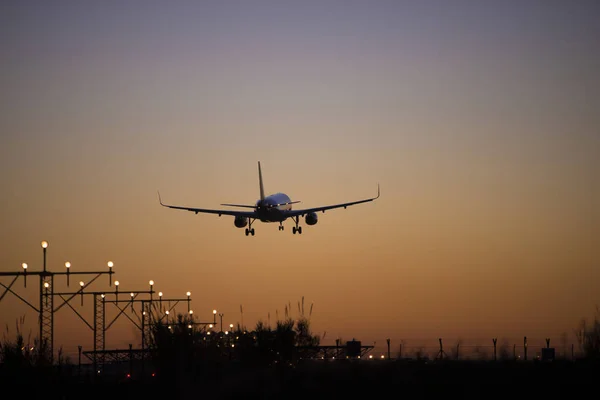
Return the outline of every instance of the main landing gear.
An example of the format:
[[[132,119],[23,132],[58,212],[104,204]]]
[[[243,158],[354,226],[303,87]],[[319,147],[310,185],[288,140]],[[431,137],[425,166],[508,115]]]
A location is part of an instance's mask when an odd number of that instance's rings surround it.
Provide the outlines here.
[[[279,224],[278,230],[282,231],[284,230],[284,226],[282,225],[282,221],[280,221],[280,226]]]
[[[295,222],[295,225],[297,225],[292,228],[293,235],[294,233],[295,235],[297,231],[299,235],[300,234],[302,233],[302,227],[299,226],[299,216],[297,216],[293,218]]]
[[[253,219],[249,219],[249,227],[245,229],[245,234],[247,237],[250,233],[253,237],[255,235],[255,231],[253,227],[252,229],[252,222],[254,221]]]

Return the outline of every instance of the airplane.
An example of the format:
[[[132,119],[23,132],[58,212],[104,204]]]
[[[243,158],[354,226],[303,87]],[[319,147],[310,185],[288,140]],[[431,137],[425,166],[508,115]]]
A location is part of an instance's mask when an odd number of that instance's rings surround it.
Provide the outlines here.
[[[284,230],[283,222],[289,218],[295,222],[295,226],[291,229],[293,234],[302,234],[302,227],[299,225],[300,217],[304,217],[306,225],[315,225],[318,221],[317,211],[323,213],[327,210],[343,207],[345,209],[349,206],[369,202],[379,198],[380,194],[379,183],[377,190],[377,196],[371,198],[339,204],[303,209],[292,210],[292,205],[301,201],[292,201],[289,196],[283,193],[277,193],[265,196],[260,160],[258,166],[260,197],[254,205],[232,204],[220,204],[223,206],[245,208],[249,208],[253,211],[240,211],[196,208],[164,204],[161,199],[160,192],[158,192],[159,201],[160,205],[169,208],[190,211],[196,214],[201,213],[209,213],[213,214],[234,216],[234,226],[238,228],[245,228],[245,235],[255,235],[255,231],[252,225],[254,221],[258,220],[262,222],[269,223],[278,222],[280,231]]]

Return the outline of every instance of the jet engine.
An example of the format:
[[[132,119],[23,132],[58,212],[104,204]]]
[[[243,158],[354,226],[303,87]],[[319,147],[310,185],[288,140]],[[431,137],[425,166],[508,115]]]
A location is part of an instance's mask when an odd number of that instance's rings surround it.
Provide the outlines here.
[[[305,219],[306,224],[309,225],[315,225],[318,221],[318,217],[316,213],[315,212],[311,212],[311,213],[306,214]]]
[[[242,216],[236,216],[234,220],[234,225],[238,228],[242,228],[246,226],[248,222],[247,218]]]

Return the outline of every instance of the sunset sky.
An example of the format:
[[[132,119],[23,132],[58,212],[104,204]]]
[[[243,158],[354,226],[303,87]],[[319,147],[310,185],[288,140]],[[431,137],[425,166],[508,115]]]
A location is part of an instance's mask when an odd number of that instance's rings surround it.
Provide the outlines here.
[[[146,1],[5,1],[0,4],[0,272],[20,271],[24,261],[32,271],[42,268],[41,240],[48,240],[47,269],[61,273],[68,259],[74,271],[104,270],[111,259],[122,290],[147,290],[150,278],[167,297],[182,297],[191,290],[194,314],[211,320],[213,308],[224,314],[224,324],[241,322],[240,304],[245,325],[252,329],[259,320],[274,322],[291,302],[293,318],[298,316],[297,303],[304,297],[306,311],[312,303],[311,327],[325,345],[354,338],[366,344],[434,339],[555,338],[572,333],[581,319],[591,317],[600,299],[600,3],[593,1]],[[259,195],[257,161],[261,162],[266,193],[283,192],[302,202],[293,207],[312,207],[373,197],[381,184],[381,197],[373,202],[319,214],[319,223],[294,236],[290,220],[282,233],[275,224],[255,223],[256,236],[248,237],[233,225],[233,217],[199,214],[160,207],[157,190],[165,203],[216,209],[222,203],[254,204]],[[55,314],[55,348],[92,350],[92,332],[66,307]],[[26,315],[25,334],[37,335],[37,314],[9,292],[0,303],[1,338],[14,333],[17,317]],[[124,323],[107,334],[107,349],[139,343],[132,324]],[[38,306],[37,280],[30,276],[25,289],[20,279],[12,289]],[[72,305],[92,323],[91,300]],[[90,286],[90,290],[110,290],[104,277]],[[67,290],[63,277],[56,277],[55,290]]]

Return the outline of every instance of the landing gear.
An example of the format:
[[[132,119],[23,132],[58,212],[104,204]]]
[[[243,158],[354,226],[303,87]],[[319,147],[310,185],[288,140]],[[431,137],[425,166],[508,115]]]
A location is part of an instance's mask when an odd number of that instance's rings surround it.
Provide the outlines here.
[[[284,225],[283,227],[282,222],[280,222],[280,224],[278,228],[278,230],[283,231],[284,229]]]
[[[249,218],[249,227],[245,229],[245,234],[247,237],[250,233],[253,237],[255,235],[255,231],[254,228],[251,227],[254,220],[250,220]]]
[[[293,235],[294,233],[295,235],[297,231],[299,235],[300,234],[302,233],[302,227],[299,226],[299,216],[297,216],[293,218],[295,222],[295,225],[297,225],[292,228]]]

